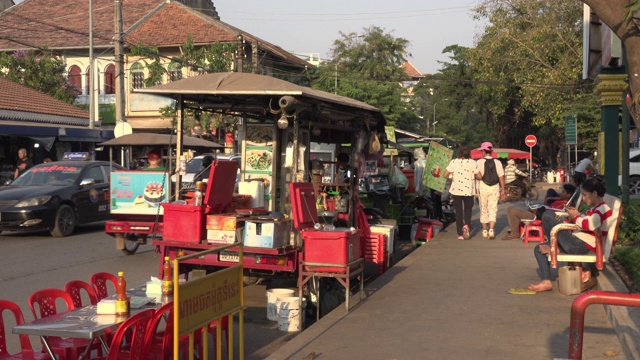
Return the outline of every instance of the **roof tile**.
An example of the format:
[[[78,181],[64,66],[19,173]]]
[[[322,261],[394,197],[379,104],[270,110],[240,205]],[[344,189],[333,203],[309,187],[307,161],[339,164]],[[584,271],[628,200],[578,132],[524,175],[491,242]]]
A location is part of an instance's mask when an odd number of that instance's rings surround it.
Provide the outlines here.
[[[2,77],[0,77],[0,110],[8,110],[37,113],[41,114],[62,116],[89,119],[89,112],[40,92]]]

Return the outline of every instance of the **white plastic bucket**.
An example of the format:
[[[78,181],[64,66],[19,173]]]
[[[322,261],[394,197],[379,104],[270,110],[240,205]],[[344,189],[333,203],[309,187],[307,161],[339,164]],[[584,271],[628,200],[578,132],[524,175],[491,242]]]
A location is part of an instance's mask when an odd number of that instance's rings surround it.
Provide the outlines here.
[[[290,297],[295,294],[294,290],[286,289],[270,289],[266,291],[267,299],[267,316],[268,320],[274,321],[278,321],[278,310],[276,304],[278,298]]]
[[[301,331],[303,324],[300,323],[300,317],[304,322],[304,314],[300,315],[300,311],[304,312],[306,305],[306,299],[303,298],[302,309],[300,309],[300,298],[293,296],[291,297],[284,297],[279,299],[277,307],[278,309],[278,329],[281,331],[292,332]]]

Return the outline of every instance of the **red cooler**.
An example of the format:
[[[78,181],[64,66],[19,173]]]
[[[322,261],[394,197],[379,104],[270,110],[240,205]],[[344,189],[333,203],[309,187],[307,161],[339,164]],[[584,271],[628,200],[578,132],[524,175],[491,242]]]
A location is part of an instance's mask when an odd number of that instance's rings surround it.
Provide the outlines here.
[[[206,214],[219,213],[231,202],[237,170],[237,163],[234,161],[219,161],[214,162],[211,167],[210,174],[204,198],[204,206],[199,206],[171,203],[164,203],[160,204],[164,207],[163,228],[164,226],[163,240],[174,241],[179,241],[193,243],[199,243],[206,238]]]
[[[361,258],[361,231],[340,228],[330,231],[315,230],[314,226],[318,221],[315,192],[311,183],[290,183],[290,189],[294,227],[299,230],[304,242],[303,258],[305,262],[310,262],[345,265]],[[346,267],[330,266],[305,266],[304,271],[310,271],[340,273],[346,273]]]

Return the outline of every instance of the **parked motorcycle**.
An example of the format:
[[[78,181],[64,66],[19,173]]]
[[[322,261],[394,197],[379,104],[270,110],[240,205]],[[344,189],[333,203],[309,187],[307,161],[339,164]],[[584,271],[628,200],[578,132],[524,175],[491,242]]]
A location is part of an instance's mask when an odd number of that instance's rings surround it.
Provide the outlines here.
[[[505,191],[506,195],[505,202],[517,201],[523,198],[522,194],[522,190],[519,186],[511,184],[507,184]],[[539,197],[539,193],[535,185],[531,184],[526,177],[518,176],[518,178],[525,183],[527,192],[524,198],[528,201],[536,201]]]

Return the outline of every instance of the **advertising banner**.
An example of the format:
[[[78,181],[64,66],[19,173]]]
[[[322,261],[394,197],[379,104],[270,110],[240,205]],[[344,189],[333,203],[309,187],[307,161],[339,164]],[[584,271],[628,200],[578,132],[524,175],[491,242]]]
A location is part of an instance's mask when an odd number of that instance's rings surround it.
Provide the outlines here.
[[[110,194],[112,214],[137,214],[156,215],[160,210],[159,214],[163,215],[163,208],[160,203],[166,202],[169,196],[167,182],[169,178],[165,172],[159,171],[119,171],[111,173],[111,189]]]
[[[422,182],[423,186],[442,192],[445,190],[446,180],[444,177],[444,173],[447,166],[451,160],[453,155],[453,150],[446,147],[435,142],[431,142],[426,161],[425,168],[422,178]]]

